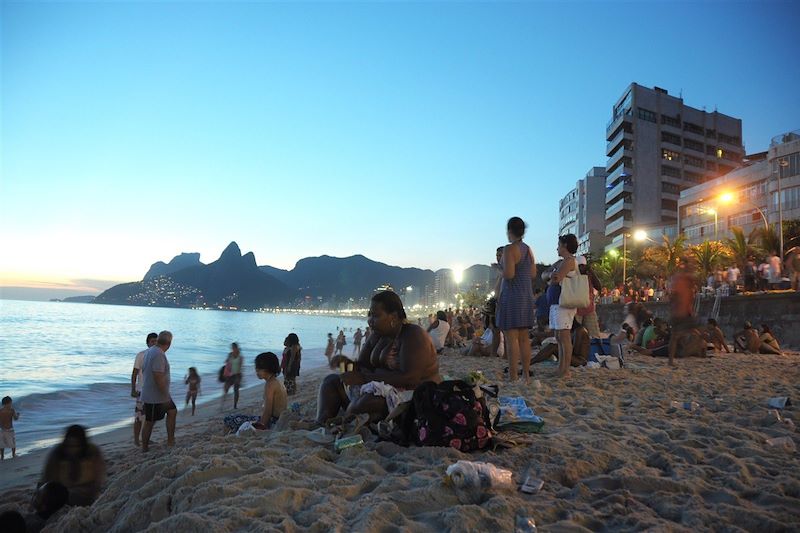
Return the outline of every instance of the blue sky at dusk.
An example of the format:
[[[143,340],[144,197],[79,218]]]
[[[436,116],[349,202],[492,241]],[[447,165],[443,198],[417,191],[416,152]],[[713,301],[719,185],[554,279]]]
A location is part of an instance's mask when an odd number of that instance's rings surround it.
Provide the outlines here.
[[[421,4],[189,3],[78,3],[2,2],[2,139],[0,177],[0,286],[67,286],[79,290],[141,278],[151,263],[184,252],[201,252],[204,263],[214,260],[232,239],[262,263],[289,269],[303,256],[361,254],[390,264],[435,268],[491,262],[495,247],[505,242],[505,220],[516,214],[530,223],[527,239],[540,260],[554,260],[559,200],[590,167],[605,165],[605,129],[613,104],[631,81],[683,94],[685,104],[742,118],[747,152],[765,151],[773,135],[800,128],[800,63],[796,62],[800,7],[793,2]]]

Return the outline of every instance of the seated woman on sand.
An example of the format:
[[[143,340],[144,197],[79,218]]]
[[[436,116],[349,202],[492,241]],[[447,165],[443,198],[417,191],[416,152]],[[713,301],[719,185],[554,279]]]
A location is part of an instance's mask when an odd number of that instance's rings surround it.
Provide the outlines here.
[[[430,337],[422,328],[406,321],[406,314],[399,296],[391,291],[383,291],[372,296],[368,321],[373,333],[363,345],[355,371],[329,375],[322,382],[319,390],[316,420],[320,425],[335,417],[344,409],[346,415],[370,414],[370,422],[382,420],[401,402],[408,400],[416,387],[427,381],[441,382],[437,355]]]
[[[282,412],[286,410],[288,402],[288,396],[285,386],[276,378],[280,371],[280,364],[276,355],[270,351],[258,355],[255,360],[256,373],[259,379],[265,380],[262,410],[261,415],[229,415],[224,418],[224,423],[226,427],[226,433],[237,431],[244,422],[252,422],[255,428],[261,430],[269,429],[278,419]]]
[[[781,355],[782,353],[778,342],[768,325],[762,323],[761,328],[761,333],[758,338],[761,342],[759,349],[760,353]]]
[[[748,353],[759,353],[761,344],[761,341],[758,332],[752,328],[752,324],[747,320],[744,324],[743,330],[734,335],[734,341],[735,351],[738,351]]]
[[[703,331],[707,343],[713,346],[714,351],[719,352],[725,351],[726,353],[730,353],[730,349],[729,349],[722,331],[719,327],[717,321],[712,318],[708,318],[707,326],[704,332]]]
[[[49,453],[40,482],[44,483],[56,481],[68,489],[68,505],[87,506],[92,504],[98,496],[106,477],[106,466],[99,448],[88,441],[85,430],[81,425],[72,425],[67,429],[63,442],[59,444]]]

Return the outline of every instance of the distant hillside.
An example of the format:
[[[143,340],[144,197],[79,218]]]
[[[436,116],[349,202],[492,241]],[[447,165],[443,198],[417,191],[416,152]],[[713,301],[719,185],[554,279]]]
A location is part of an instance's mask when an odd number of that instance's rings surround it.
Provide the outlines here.
[[[218,260],[206,265],[199,262],[199,256],[187,258],[189,262],[199,263],[176,271],[136,282],[118,285],[97,296],[96,303],[181,307],[194,306],[254,308],[279,304],[289,300],[290,292],[284,284],[259,269],[252,253],[242,255],[237,243],[232,242],[223,252]],[[194,256],[197,254],[182,254],[182,256]]]
[[[157,277],[170,274],[186,268],[202,265],[199,253],[182,253],[176,256],[167,264],[161,261],[154,263],[145,275],[143,281],[151,280]]]
[[[338,299],[361,298],[370,295],[376,287],[387,283],[398,288],[409,286],[423,287],[427,284],[432,284],[434,279],[434,271],[415,268],[405,268],[387,265],[367,258],[362,255],[340,258],[323,255],[324,256],[301,259],[291,271],[280,270],[269,266],[260,267],[262,272],[271,274],[284,283],[297,294],[307,294],[329,298],[334,296]]]
[[[451,269],[431,270],[393,266],[358,255],[342,258],[328,256],[310,257],[299,260],[291,271],[265,265],[259,267],[252,252],[243,255],[236,242],[231,242],[215,262],[203,264],[198,253],[183,253],[173,258],[169,263],[159,262],[153,264],[141,281],[116,285],[95,298],[96,303],[181,307],[199,306],[208,307],[245,308],[249,309],[279,305],[293,305],[309,298],[338,302],[368,298],[377,287],[388,284],[399,291],[412,285],[421,297],[424,287],[434,288],[437,278],[448,288],[440,289],[448,292],[454,290]],[[497,272],[489,265],[474,265],[464,270],[460,288],[466,291],[475,286],[491,287],[497,277]]]

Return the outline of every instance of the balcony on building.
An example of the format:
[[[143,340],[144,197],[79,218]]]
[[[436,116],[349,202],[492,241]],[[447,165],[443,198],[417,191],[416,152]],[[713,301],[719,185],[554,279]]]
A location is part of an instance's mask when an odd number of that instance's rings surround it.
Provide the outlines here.
[[[614,136],[607,144],[606,151],[607,156],[611,154],[617,146],[617,145],[626,140],[629,141],[633,141],[633,135],[632,131],[628,131],[624,128],[620,128],[618,132]]]
[[[606,207],[606,219],[610,219],[612,218],[622,211],[630,211],[634,208],[630,196],[625,195]]]
[[[607,140],[611,140],[612,137],[616,135],[616,129],[622,125],[626,120],[630,121],[632,117],[632,110],[628,108],[611,119],[607,125]]]
[[[618,183],[609,189],[607,187],[606,200],[606,205],[612,204],[616,202],[619,198],[621,196],[626,193],[628,194],[633,193],[633,185],[627,180],[620,180]]]

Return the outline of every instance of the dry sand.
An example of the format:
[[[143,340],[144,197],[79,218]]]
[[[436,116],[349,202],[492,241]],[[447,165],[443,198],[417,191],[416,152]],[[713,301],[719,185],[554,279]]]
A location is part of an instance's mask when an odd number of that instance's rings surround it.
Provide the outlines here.
[[[567,382],[556,381],[553,367],[537,368],[541,389],[501,383],[501,395],[524,395],[546,422],[544,434],[516,435],[519,446],[508,450],[465,454],[446,448],[404,448],[391,443],[371,443],[339,453],[307,439],[303,421],[314,418],[317,382],[326,372],[311,372],[299,381],[300,413],[285,415],[279,424],[283,429],[246,437],[224,436],[217,405],[203,406],[197,421],[182,415],[178,426],[178,444],[173,450],[157,444],[147,456],[134,449],[128,428],[93,440],[102,444],[110,468],[106,490],[92,507],[72,509],[47,531],[385,531],[513,531],[516,514],[533,517],[541,530],[790,531],[800,528],[800,467],[797,453],[767,447],[766,438],[789,435],[798,443],[797,433],[768,419],[767,398],[787,395],[800,403],[800,356],[750,356],[735,354],[704,360],[679,360],[677,369],[670,369],[663,358],[629,357],[627,369],[576,369]],[[460,459],[487,461],[514,471],[517,482],[531,464],[546,483],[540,493],[488,492],[480,505],[461,505],[451,487],[442,483],[444,468]],[[4,508],[26,502],[44,455],[35,454],[1,465]],[[456,376],[481,368],[494,382],[506,364],[500,359],[479,359],[450,355],[441,357],[442,373]],[[245,392],[242,412],[257,412],[260,387]],[[698,412],[670,409],[670,400],[696,401],[703,406]],[[794,405],[783,412],[800,424],[800,409]],[[162,423],[153,438],[165,442]]]

